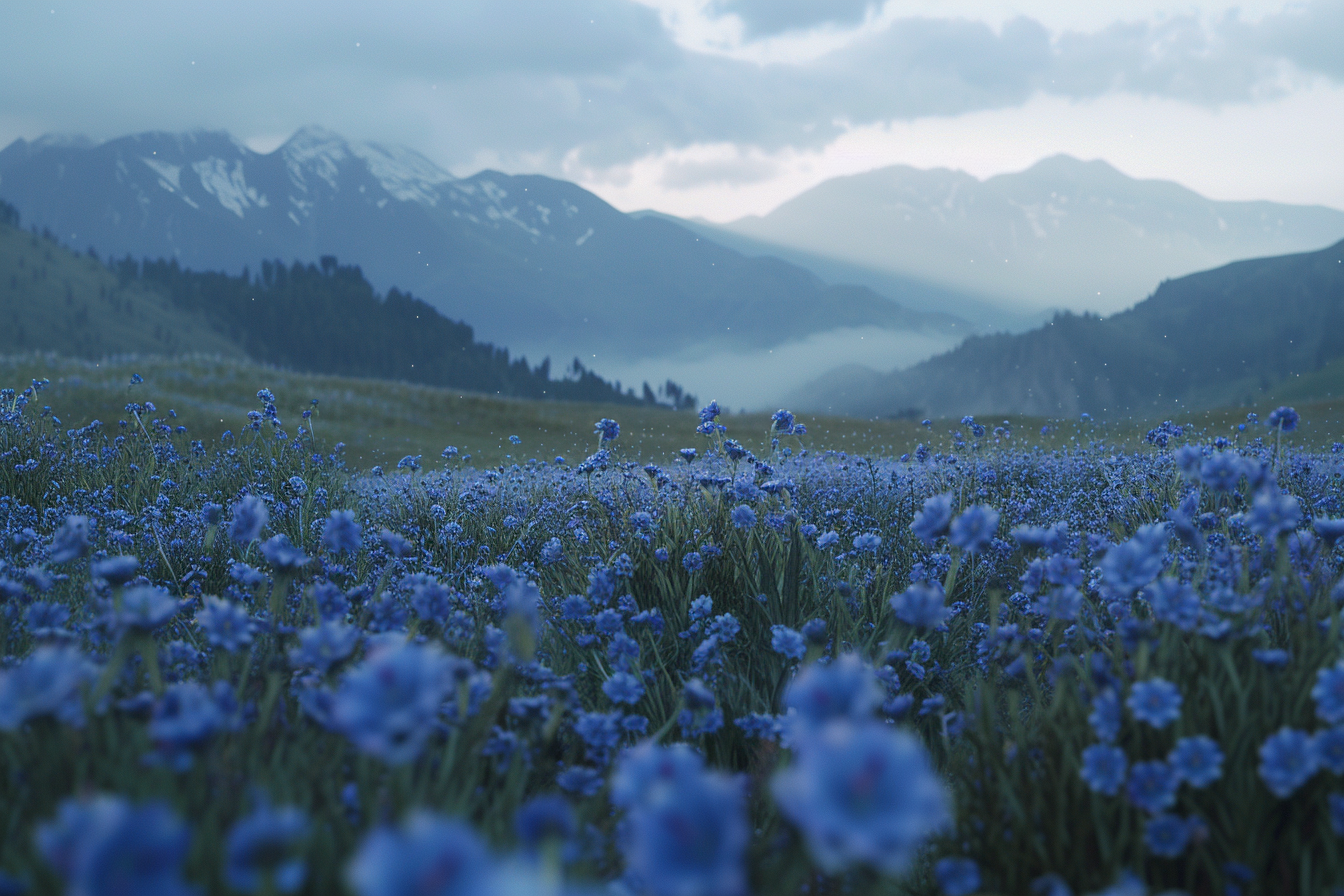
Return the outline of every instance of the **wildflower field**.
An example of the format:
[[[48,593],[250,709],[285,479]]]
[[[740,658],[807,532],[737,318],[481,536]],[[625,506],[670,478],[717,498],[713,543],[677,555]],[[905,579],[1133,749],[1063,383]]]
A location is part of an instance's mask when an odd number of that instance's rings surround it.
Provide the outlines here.
[[[121,380],[118,419],[78,420],[50,404],[42,381],[0,393],[0,894],[350,893],[355,894],[837,894],[1330,893],[1344,884],[1344,672],[1339,541],[1344,535],[1344,445],[1297,441],[1309,422],[1287,407],[1230,426],[1163,424],[1124,440],[1076,422],[1026,434],[1014,423],[902,423],[914,444],[881,456],[818,447],[808,422],[782,411],[752,427],[710,404],[696,416],[672,414],[681,447],[652,458],[615,419],[586,420],[583,455],[533,459],[527,433],[510,433],[489,467],[449,444],[362,473],[324,433],[323,404],[262,388],[180,417],[137,375]],[[233,431],[204,438],[190,427],[218,417]]]

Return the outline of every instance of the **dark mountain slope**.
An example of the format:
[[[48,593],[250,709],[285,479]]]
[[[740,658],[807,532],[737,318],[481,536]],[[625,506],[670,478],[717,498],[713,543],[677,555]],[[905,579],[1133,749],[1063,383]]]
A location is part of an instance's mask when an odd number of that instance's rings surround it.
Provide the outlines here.
[[[1247,401],[1289,380],[1321,370],[1344,355],[1344,246],[1343,242],[1317,252],[1244,261],[1163,283],[1151,297],[1130,310],[1107,318],[1061,314],[1044,327],[1023,334],[973,337],[954,350],[904,370],[882,375],[841,369],[809,385],[798,400],[808,406],[872,415],[913,412],[941,415],[1014,412],[1053,416],[1149,414],[1180,407],[1205,407]]]

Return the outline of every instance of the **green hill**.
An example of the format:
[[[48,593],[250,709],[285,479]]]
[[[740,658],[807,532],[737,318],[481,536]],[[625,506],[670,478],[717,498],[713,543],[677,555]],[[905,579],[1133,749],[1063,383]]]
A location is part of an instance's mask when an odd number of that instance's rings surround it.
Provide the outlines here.
[[[1097,416],[1150,416],[1179,410],[1257,403],[1279,394],[1297,401],[1324,399],[1340,394],[1338,361],[1344,358],[1344,245],[1343,241],[1321,251],[1244,261],[1162,283],[1153,295],[1130,310],[1105,318],[1061,313],[1043,327],[1026,333],[969,338],[954,350],[905,370],[883,375],[854,369],[840,370],[810,385],[798,403],[809,407],[869,415],[904,413],[939,416],[1005,412],[1068,417],[1084,412]]]
[[[656,393],[645,384],[642,395],[607,382],[575,360],[560,379],[552,379],[549,359],[534,367],[500,347],[476,341],[471,326],[445,318],[425,302],[395,289],[380,297],[357,266],[343,266],[332,256],[323,257],[319,266],[264,261],[256,277],[246,269],[239,275],[184,270],[174,261],[124,260],[101,264],[91,250],[82,256],[59,245],[51,235],[23,231],[13,208],[0,203],[0,322],[0,352],[53,351],[65,356],[93,359],[125,354],[199,354],[248,359],[304,372],[390,379],[512,397],[687,406],[695,401],[670,381]]]

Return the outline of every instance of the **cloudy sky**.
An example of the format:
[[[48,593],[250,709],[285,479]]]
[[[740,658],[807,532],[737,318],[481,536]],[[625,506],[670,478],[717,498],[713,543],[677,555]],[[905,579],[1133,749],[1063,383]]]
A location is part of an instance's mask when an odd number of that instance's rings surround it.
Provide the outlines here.
[[[409,145],[458,175],[489,166],[512,172],[539,172],[577,181],[625,210],[649,207],[722,221],[766,210],[828,177],[899,163],[960,168],[979,176],[1020,169],[1056,151],[1107,160],[1130,175],[1174,179],[1217,199],[1265,199],[1344,206],[1344,0],[1198,0],[627,0],[400,0],[393,2],[239,0],[226,4],[155,0],[6,0],[0,50],[0,145],[49,133],[83,134],[100,139],[146,130],[221,129],[266,152],[303,124],[320,124],[352,138]]]

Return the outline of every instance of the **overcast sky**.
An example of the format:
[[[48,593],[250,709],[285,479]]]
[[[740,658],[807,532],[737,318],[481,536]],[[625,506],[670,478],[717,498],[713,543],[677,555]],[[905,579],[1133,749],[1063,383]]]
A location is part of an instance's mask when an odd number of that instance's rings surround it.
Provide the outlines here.
[[[318,123],[348,137],[411,146],[459,176],[487,167],[574,179],[626,211],[647,207],[722,221],[768,209],[828,177],[899,163],[960,168],[979,176],[1020,169],[1056,151],[1106,160],[1133,176],[1171,178],[1218,199],[1260,199],[1344,206],[1344,1],[984,0],[422,0],[395,2],[236,0],[227,4],[158,0],[5,0],[0,37],[0,145],[53,132],[103,139],[146,130],[225,129],[257,150],[270,151],[299,126]]]

